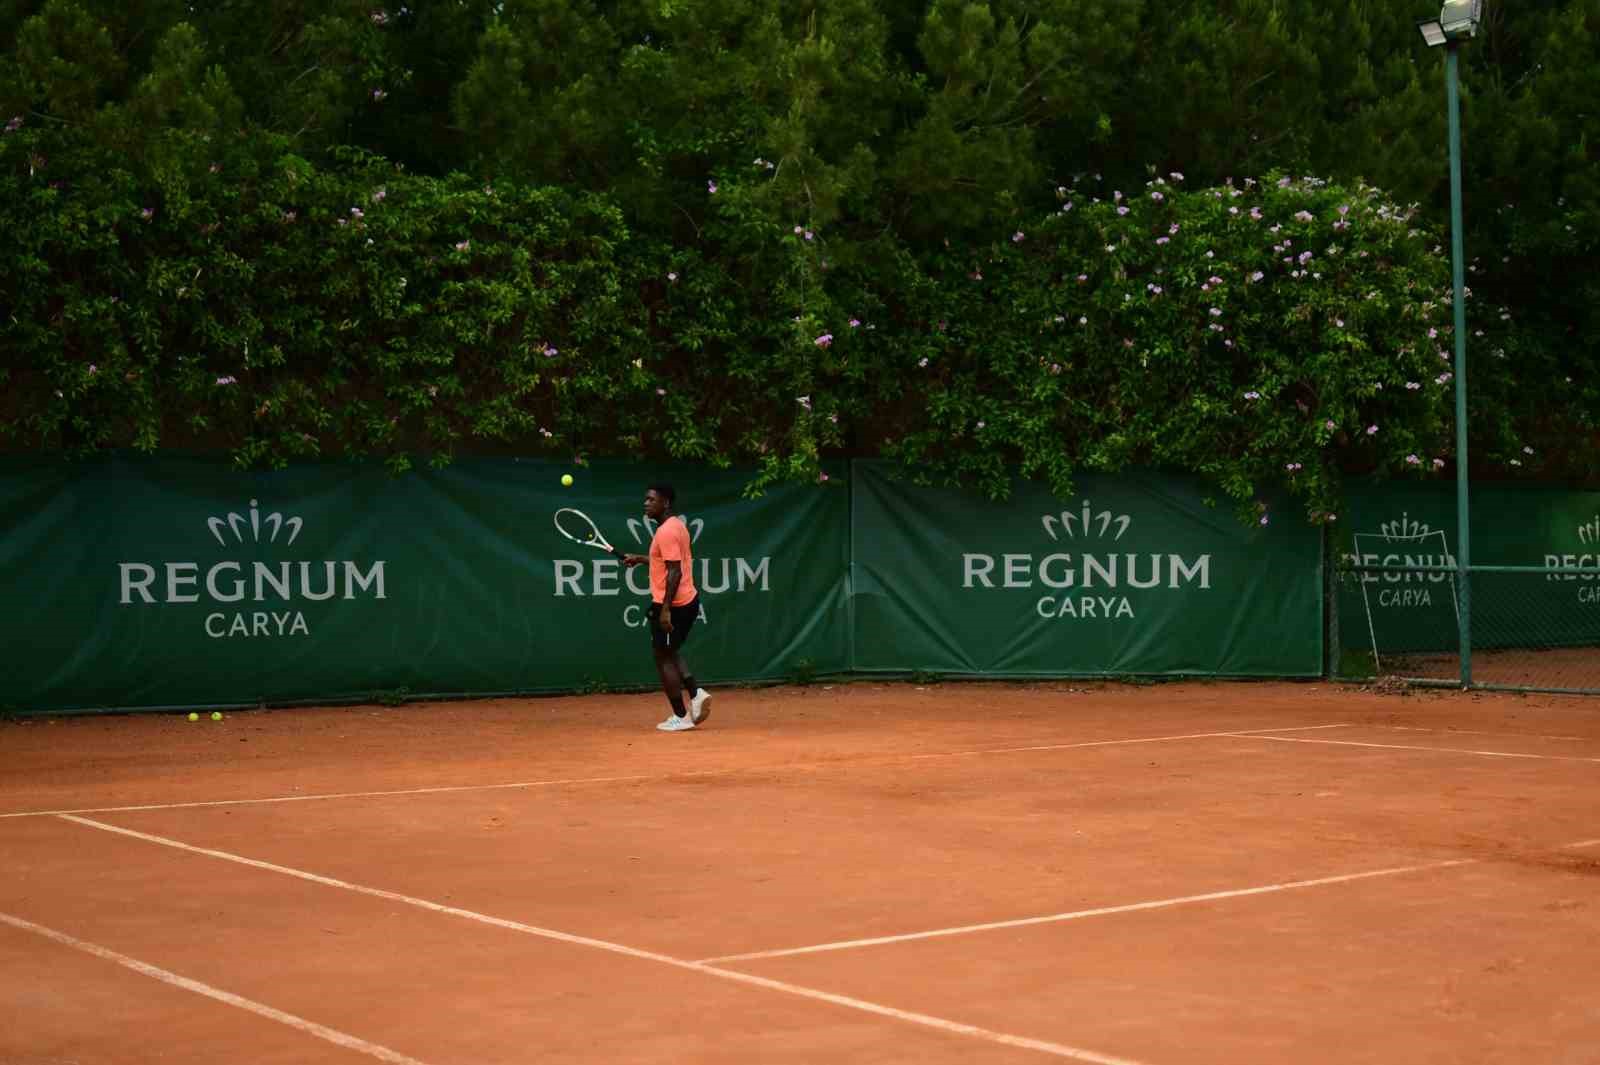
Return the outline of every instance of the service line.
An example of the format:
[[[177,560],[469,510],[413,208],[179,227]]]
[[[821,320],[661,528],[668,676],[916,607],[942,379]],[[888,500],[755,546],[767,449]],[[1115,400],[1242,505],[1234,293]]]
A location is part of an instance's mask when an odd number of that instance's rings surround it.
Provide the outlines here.
[[[297,878],[308,882],[369,896],[524,934],[687,970],[744,985],[762,988],[991,1043],[1036,1051],[1047,1055],[1099,1065],[1144,1065],[1137,1061],[1077,1047],[1006,1033],[799,985],[683,959],[604,940],[543,928],[373,887],[361,885],[215,849],[194,846],[176,840],[64,813],[60,818],[84,826],[180,850]]]
[[[155,811],[369,798],[511,790],[607,783],[641,783],[771,772],[784,769],[842,769],[893,764],[899,761],[962,757],[1178,741],[1192,739],[1226,737],[1350,727],[1347,723],[1169,735],[1017,747],[993,748],[899,756],[872,755],[858,760],[734,767],[725,769],[681,771],[649,774],[544,779],[532,781],[313,794],[236,799],[9,812],[0,814],[0,819]]]
[[[417,1059],[377,1044],[180,975],[98,945],[0,911],[0,923],[35,934],[101,959],[113,962],[137,973],[255,1014],[315,1037],[394,1065],[427,1065]]]

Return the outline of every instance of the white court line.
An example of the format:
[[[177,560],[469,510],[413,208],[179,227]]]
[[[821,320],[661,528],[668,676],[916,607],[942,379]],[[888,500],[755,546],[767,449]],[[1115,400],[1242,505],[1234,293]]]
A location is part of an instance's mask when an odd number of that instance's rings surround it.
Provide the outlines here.
[[[522,789],[598,783],[632,783],[774,771],[779,769],[820,768],[846,768],[883,764],[879,756],[868,756],[872,760],[838,761],[739,767],[719,770],[676,771],[667,773],[557,779],[476,785],[442,786],[405,789],[299,795],[244,799],[199,801],[0,813],[0,819],[151,811],[346,799]],[[1252,735],[1263,732],[1283,732],[1352,727],[1345,723],[1336,724],[1160,736],[1024,747],[985,749],[900,756],[906,759],[954,758],[980,755],[1161,742],[1189,739]],[[893,762],[896,756],[880,756]]]
[[[1464,865],[1476,864],[1476,858],[1429,863],[1320,878],[1104,907],[1047,915],[909,933],[715,957],[701,960],[703,964],[718,964],[833,951],[1030,926],[1247,896],[1258,895]]]
[[[377,888],[368,887],[227,852],[194,846],[178,841],[72,815],[61,814],[63,820],[200,855],[207,856],[312,882],[517,932],[579,946],[584,946],[711,976],[749,986],[760,987],[992,1043],[1021,1048],[1096,1065],[1143,1065],[1136,1061],[1061,1044],[1009,1034],[759,976],[716,967],[598,939],[551,930]]]
[[[53,929],[1,912],[0,923],[43,936],[58,943],[122,966],[140,974],[258,1015],[337,1045],[395,1065],[427,1065],[417,1059],[303,1018],[213,987]]]
[[[462,792],[517,789],[574,784],[630,782],[660,779],[660,775],[631,775],[625,776],[573,778],[477,785],[441,786],[407,789],[336,793],[328,793],[229,800],[194,801],[176,803],[132,805],[108,807],[13,812],[0,814],[0,819],[80,814],[132,812],[229,806],[270,804],[357,798],[421,795]]]
[[[1478,730],[1373,724],[1365,727],[1407,731],[1419,731],[1452,735],[1484,735],[1511,738],[1559,740],[1600,742],[1600,737],[1565,735],[1509,733]],[[1289,731],[1287,730],[1260,730],[1264,731]]]
[[[1564,845],[1564,849],[1576,849],[1600,846],[1600,839],[1591,840],[1573,843]]]
[[[1389,744],[1355,741],[1330,740],[1270,735],[1256,733],[1243,738],[1292,743],[1304,743],[1421,751],[1437,753],[1457,753],[1491,757],[1543,760],[1555,760],[1600,763],[1600,757],[1572,756],[1492,751],[1456,748],[1445,748],[1414,745]]]
[[[905,756],[907,760],[918,759],[1061,750],[1093,747],[1162,742],[1191,739],[1242,736],[1252,736],[1258,733],[1303,731],[1355,727],[1350,723],[1332,724],[1196,733],[1147,737],[988,749],[959,752],[942,752]]]

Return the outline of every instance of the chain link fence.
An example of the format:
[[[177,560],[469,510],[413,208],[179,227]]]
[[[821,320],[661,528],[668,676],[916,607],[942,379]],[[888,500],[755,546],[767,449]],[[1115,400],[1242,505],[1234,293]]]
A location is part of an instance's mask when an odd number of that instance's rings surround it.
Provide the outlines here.
[[[1600,567],[1571,565],[1567,559],[1549,555],[1546,566],[1469,566],[1464,595],[1453,562],[1417,553],[1397,564],[1371,565],[1340,558],[1328,571],[1330,673],[1340,680],[1399,680],[1417,684],[1460,686],[1465,656],[1473,688],[1600,694]],[[1460,618],[1466,610],[1468,646],[1463,656]]]

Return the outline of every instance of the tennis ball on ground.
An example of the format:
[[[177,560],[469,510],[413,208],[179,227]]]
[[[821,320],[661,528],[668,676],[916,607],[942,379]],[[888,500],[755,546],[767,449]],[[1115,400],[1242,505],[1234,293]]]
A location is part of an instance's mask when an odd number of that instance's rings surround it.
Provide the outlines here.
[[[210,716],[213,721],[220,721],[224,718],[220,711],[213,711]]]
[[[564,474],[561,478],[561,484],[564,486],[569,487],[575,482],[571,474]]]
[[[191,722],[195,722],[199,720],[199,716],[198,713],[192,712],[188,714],[188,720]]]

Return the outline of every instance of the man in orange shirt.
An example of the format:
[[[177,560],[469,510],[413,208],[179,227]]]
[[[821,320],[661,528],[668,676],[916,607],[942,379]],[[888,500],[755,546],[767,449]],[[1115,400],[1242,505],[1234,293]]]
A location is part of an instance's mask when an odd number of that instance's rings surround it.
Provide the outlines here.
[[[699,615],[698,594],[692,578],[691,538],[686,523],[674,512],[675,492],[670,484],[659,483],[649,486],[644,501],[645,516],[657,525],[647,556],[627,553],[622,559],[627,567],[648,563],[652,601],[648,614],[656,667],[673,714],[656,727],[663,731],[681,731],[695,728],[710,716],[711,693],[700,687],[678,654]],[[684,693],[691,695],[688,706],[684,702]]]

